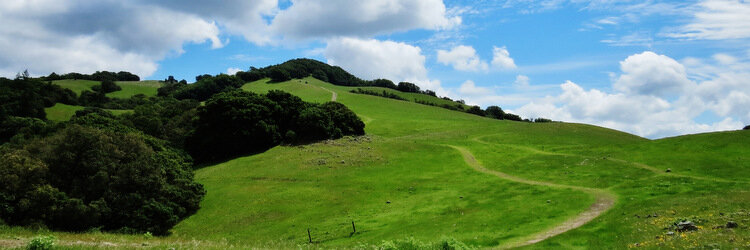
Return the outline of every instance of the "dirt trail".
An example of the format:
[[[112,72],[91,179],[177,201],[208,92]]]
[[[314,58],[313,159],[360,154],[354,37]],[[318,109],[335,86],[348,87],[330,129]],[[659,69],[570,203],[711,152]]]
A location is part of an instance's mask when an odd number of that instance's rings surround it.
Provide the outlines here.
[[[332,93],[332,96],[331,101],[335,102],[337,99],[337,93],[333,91],[323,87],[320,87],[320,88]]]
[[[579,227],[592,220],[609,209],[613,207],[617,199],[615,194],[608,190],[552,183],[530,180],[514,176],[501,172],[488,169],[484,167],[478,162],[470,151],[465,148],[456,146],[448,145],[460,152],[465,162],[474,169],[479,172],[494,175],[500,178],[511,181],[532,185],[537,185],[557,188],[577,190],[590,194],[596,197],[596,202],[586,210],[580,214],[554,227],[538,233],[525,237],[520,240],[498,246],[500,248],[512,248],[530,245]]]

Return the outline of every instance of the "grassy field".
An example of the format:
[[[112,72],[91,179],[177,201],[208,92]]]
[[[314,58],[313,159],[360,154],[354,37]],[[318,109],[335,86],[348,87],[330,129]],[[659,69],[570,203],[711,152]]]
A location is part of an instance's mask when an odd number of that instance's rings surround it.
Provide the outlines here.
[[[146,81],[119,81],[115,83],[122,88],[122,90],[109,93],[105,96],[112,98],[117,98],[126,99],[138,94],[143,94],[147,96],[157,96],[157,90],[161,85],[160,81],[152,80]]]
[[[55,84],[60,86],[64,88],[70,89],[78,95],[82,92],[82,91],[87,90],[91,91],[91,87],[92,87],[101,83],[97,81],[83,80],[71,80],[65,79],[67,80],[59,80],[53,81],[53,84]]]
[[[114,98],[119,98],[126,99],[138,94],[143,94],[147,96],[157,96],[157,88],[161,87],[161,82],[154,80],[148,80],[146,81],[119,81],[115,83],[122,88],[122,90],[109,93],[106,94],[107,97]],[[101,83],[97,81],[81,80],[56,80],[58,81],[53,81],[53,83],[72,90],[79,95],[83,90],[87,90],[91,91],[91,87]]]
[[[81,106],[68,105],[60,103],[58,103],[53,106],[48,108],[45,108],[45,112],[48,120],[59,121],[68,121],[74,115],[76,111],[85,109]],[[105,109],[110,112],[116,115],[124,114],[125,113],[132,112],[132,110],[119,110]]]
[[[128,248],[138,244],[156,247],[211,248],[246,247],[269,248],[353,248],[380,244],[385,240],[414,239],[425,242],[436,242],[448,237],[478,247],[517,247],[538,249],[727,248],[750,248],[750,146],[750,131],[735,131],[650,140],[617,131],[583,124],[561,123],[529,123],[494,120],[445,109],[379,97],[349,93],[352,87],[337,86],[307,78],[271,84],[260,81],[246,84],[242,89],[261,93],[281,88],[308,101],[326,102],[337,92],[337,100],[356,112],[367,124],[365,137],[352,137],[300,146],[279,146],[260,154],[239,158],[197,170],[195,178],[206,186],[208,192],[198,213],[177,225],[171,236],[146,239],[140,236],[93,233],[74,234],[56,233],[65,245],[77,241],[93,242],[91,247],[103,245]],[[33,235],[46,233],[23,228],[0,227],[0,242],[22,242]],[[671,226],[684,218],[698,225],[698,231],[678,232]],[[739,223],[737,228],[724,228],[728,221]],[[315,243],[308,245],[308,228]],[[352,220],[356,225],[357,233],[352,233]]]

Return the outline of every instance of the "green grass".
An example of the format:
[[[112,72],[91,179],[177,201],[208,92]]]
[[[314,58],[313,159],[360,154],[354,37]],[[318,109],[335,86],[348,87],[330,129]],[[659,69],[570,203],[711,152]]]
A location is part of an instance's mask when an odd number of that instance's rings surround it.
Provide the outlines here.
[[[161,85],[160,81],[152,80],[146,81],[119,81],[115,83],[122,88],[122,90],[109,93],[106,94],[107,97],[113,98],[117,98],[126,99],[138,94],[142,94],[148,96],[157,96],[157,90]]]
[[[76,111],[83,110],[84,108],[83,106],[65,105],[67,104],[58,103],[53,106],[48,108],[45,108],[45,112],[48,120],[57,121],[68,121],[74,115]],[[132,112],[132,110],[120,110],[104,109],[116,115],[124,114],[125,113]]]
[[[119,81],[115,83],[122,88],[122,90],[109,93],[106,94],[106,97],[126,99],[138,94],[143,94],[147,96],[157,96],[157,88],[161,87],[161,82],[154,80],[148,80],[146,81]],[[83,90],[87,90],[91,91],[91,87],[101,83],[97,81],[81,80],[56,80],[58,81],[53,81],[53,83],[72,90],[79,95]]]
[[[683,136],[658,140],[650,140],[617,131],[583,124],[563,123],[529,123],[495,120],[410,102],[350,93],[352,87],[336,86],[310,78],[288,82],[268,84],[263,80],[246,84],[242,89],[260,93],[279,88],[314,102],[330,101],[332,90],[338,94],[337,101],[345,104],[366,122],[367,137],[348,138],[300,146],[279,146],[260,154],[239,158],[197,170],[196,179],[205,185],[208,192],[198,213],[178,224],[170,237],[143,239],[136,236],[94,233],[52,233],[67,241],[118,242],[122,248],[143,242],[161,248],[170,247],[221,248],[225,247],[288,248],[347,248],[379,244],[384,240],[396,240],[411,237],[424,242],[435,242],[447,237],[480,247],[506,246],[550,229],[588,209],[594,202],[593,194],[582,189],[614,194],[617,200],[613,207],[583,226],[523,248],[546,249],[624,249],[632,247],[661,248],[750,248],[750,146],[750,131],[736,131]],[[467,149],[484,168],[505,173],[522,179],[553,184],[549,186],[527,184],[476,171],[465,162],[460,153],[449,145]],[[691,219],[702,229],[667,236],[671,223],[683,218]],[[0,228],[0,238],[20,237],[26,239],[41,232],[15,227]],[[738,228],[728,229],[720,227],[731,220],[741,224]],[[315,244],[306,244],[308,227]],[[356,222],[357,234],[351,234],[351,221]]]
[[[52,82],[52,83],[71,90],[77,94],[79,96],[82,91],[87,90],[91,91],[91,87],[96,86],[94,85],[98,85],[101,83],[98,81],[82,80],[57,80]]]

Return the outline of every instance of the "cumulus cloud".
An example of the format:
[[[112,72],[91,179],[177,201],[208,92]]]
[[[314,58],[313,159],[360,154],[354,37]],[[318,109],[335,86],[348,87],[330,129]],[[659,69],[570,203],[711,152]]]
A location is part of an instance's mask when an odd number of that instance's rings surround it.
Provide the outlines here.
[[[439,95],[444,95],[448,92],[441,88],[439,80],[430,80],[427,76],[427,70],[425,67],[425,57],[419,47],[400,42],[388,41],[382,41],[374,39],[344,38],[330,39],[322,54],[326,57],[328,64],[340,66],[351,73],[361,78],[366,79],[385,78],[396,82],[403,81],[413,82],[422,88],[436,91]]]
[[[693,58],[686,60],[690,64],[687,68],[670,57],[649,52],[631,55],[621,63],[622,74],[613,83],[614,94],[595,89],[587,90],[569,80],[559,86],[562,92],[558,95],[541,98],[512,111],[526,117],[544,117],[556,120],[594,124],[629,132],[651,138],[655,138],[690,133],[738,129],[750,121],[750,84],[745,83],[750,75],[746,70],[750,67],[750,63],[735,58],[729,59],[718,53],[712,57],[720,66],[711,65],[701,60]],[[705,112],[711,112],[722,119],[714,121],[695,121]],[[687,71],[695,71],[706,80],[689,80]],[[662,96],[669,91],[664,90],[679,91],[680,95],[667,98]]]
[[[105,0],[99,1],[74,0],[64,1],[40,0],[7,0],[0,9],[0,45],[0,74],[10,74],[27,68],[37,74],[76,71],[85,73],[100,70],[126,70],[147,77],[157,70],[159,61],[167,56],[183,53],[183,45],[187,43],[209,43],[212,48],[221,48],[230,41],[221,35],[241,35],[247,41],[260,45],[278,44],[279,39],[318,39],[325,41],[346,36],[362,37],[416,29],[440,30],[452,28],[461,23],[460,13],[448,11],[441,0],[413,0],[403,1],[381,0],[361,2],[339,0],[335,1],[310,0],[293,1],[287,9],[279,9],[279,0],[226,0],[219,4],[209,1],[187,1],[175,0],[153,1],[142,0],[124,1]],[[420,78],[425,83],[435,85],[437,81]]]
[[[613,85],[616,90],[631,94],[636,94],[660,96],[680,94],[687,88],[694,84],[687,78],[686,70],[684,66],[675,60],[664,55],[659,55],[649,51],[629,56],[625,60],[620,62],[620,67],[623,73]]]
[[[696,4],[693,9],[698,10],[693,13],[693,20],[689,23],[679,28],[677,32],[668,34],[668,36],[680,38],[693,39],[705,39],[712,40],[731,39],[750,38],[750,7],[750,3],[745,1],[708,0]]]
[[[343,0],[315,0],[299,1],[295,0],[290,7],[279,12],[272,21],[271,28],[274,32],[284,37],[295,39],[320,38],[326,38],[338,36],[348,36],[363,37],[387,33],[417,29],[439,30],[451,28],[461,23],[461,18],[457,16],[449,16],[445,6],[442,0],[406,0],[402,1],[384,0],[357,1]]]
[[[453,48],[449,51],[445,50],[437,50],[437,61],[443,64],[447,65],[451,65],[454,69],[462,71],[483,71],[488,69],[487,63],[481,60],[477,54],[475,49],[470,46],[461,45]]]
[[[493,67],[504,70],[517,68],[517,67],[514,62],[505,46],[501,47],[494,47],[493,50],[493,59],[491,63]]]
[[[196,43],[211,42],[214,49],[224,45],[219,38],[219,29],[215,23],[206,21],[196,16],[174,11],[156,6],[145,6],[123,2],[107,1],[92,3],[81,1],[10,1],[0,12],[0,50],[0,74],[6,75],[27,68],[36,74],[47,74],[53,71],[60,72],[68,72],[75,71],[87,73],[99,70],[127,70],[145,77],[151,74],[157,69],[156,61],[160,60],[170,53],[181,53],[183,43]]]
[[[474,82],[470,80],[468,80],[461,84],[459,88],[459,93],[465,95],[471,95],[475,96],[480,95],[484,95],[492,92],[490,89],[476,86]]]

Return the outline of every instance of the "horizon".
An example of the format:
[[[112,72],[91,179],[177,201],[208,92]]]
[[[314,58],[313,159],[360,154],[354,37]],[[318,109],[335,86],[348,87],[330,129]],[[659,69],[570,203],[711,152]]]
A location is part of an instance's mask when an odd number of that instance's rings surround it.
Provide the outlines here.
[[[0,31],[0,76],[11,77],[27,68],[33,76],[72,72],[89,73],[100,70],[133,72],[145,79],[163,79],[170,75],[192,82],[196,75],[228,73],[282,63],[293,58],[310,58],[338,66],[363,79],[385,78],[395,82],[409,81],[448,97],[483,107],[495,105],[526,118],[544,117],[558,121],[592,124],[623,131],[651,139],[707,132],[741,129],[750,123],[750,27],[750,2],[709,0],[705,1],[442,1],[438,0],[372,1],[363,4],[347,1],[332,5],[330,1],[228,1],[223,5],[207,2],[166,1],[158,3],[139,0],[120,2],[53,1],[49,0],[32,1],[14,0],[0,8],[0,20],[7,24]]]

